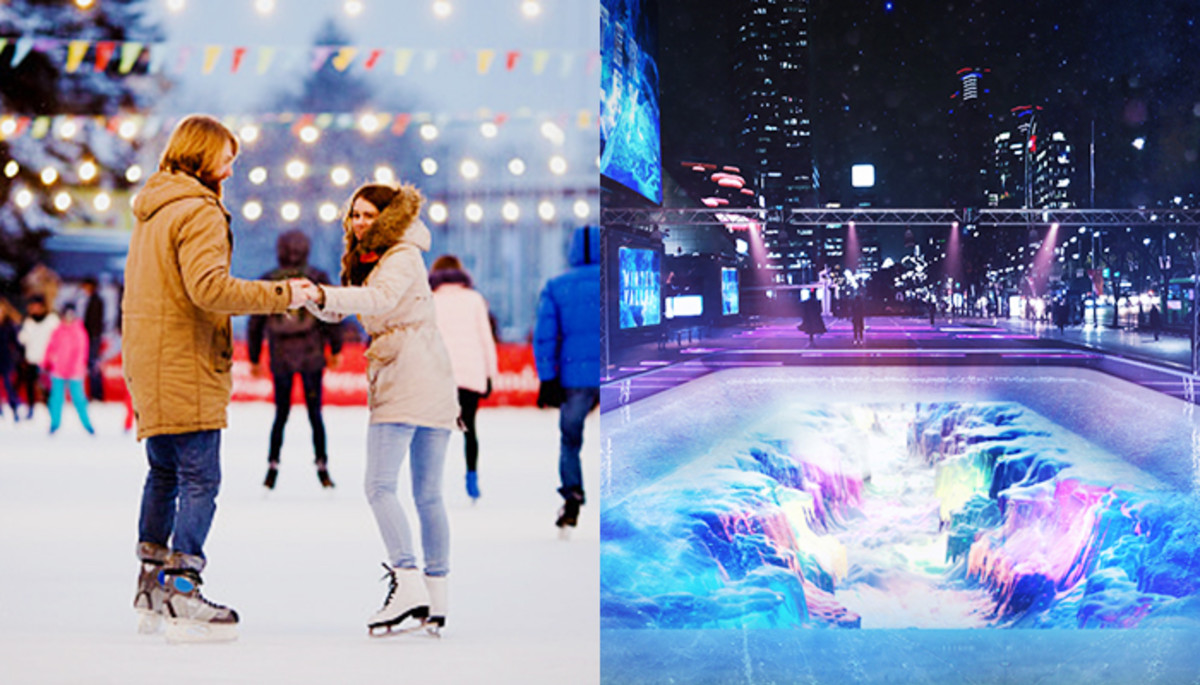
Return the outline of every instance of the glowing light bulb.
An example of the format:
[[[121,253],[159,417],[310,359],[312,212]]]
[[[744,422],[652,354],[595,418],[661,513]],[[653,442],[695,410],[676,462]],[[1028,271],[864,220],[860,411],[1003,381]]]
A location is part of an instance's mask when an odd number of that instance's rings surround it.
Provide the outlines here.
[[[573,209],[575,216],[579,219],[586,219],[590,213],[590,207],[587,201],[582,199],[574,201]]]
[[[426,157],[421,162],[421,170],[428,176],[432,176],[436,174],[438,170],[438,163],[432,158]]]
[[[436,17],[444,19],[452,13],[452,4],[447,0],[436,0],[433,4],[432,9]]]
[[[255,221],[261,217],[263,210],[262,205],[256,201],[250,201],[243,204],[242,213],[244,218],[250,221]]]
[[[320,138],[320,131],[316,126],[308,125],[301,128],[299,132],[299,138],[304,142],[308,144],[314,143]]]
[[[33,200],[33,195],[31,191],[23,188],[16,193],[15,202],[19,208],[24,209],[30,206]]]
[[[44,185],[52,185],[58,178],[58,171],[51,167],[45,167],[41,173],[40,177]]]
[[[478,178],[480,171],[478,163],[470,159],[465,159],[460,165],[460,173],[463,178],[470,180]]]
[[[556,175],[563,175],[567,170],[567,161],[561,156],[555,155],[549,161],[548,166],[552,173]]]
[[[4,173],[7,178],[14,178],[20,169],[19,164],[14,160],[9,160],[4,167]]]
[[[140,165],[130,165],[125,174],[126,180],[131,183],[136,183],[143,177],[143,171]]]
[[[339,166],[332,169],[330,173],[330,179],[333,184],[340,187],[346,185],[351,179],[351,173],[347,167]]]
[[[339,211],[337,205],[331,202],[327,202],[320,205],[318,209],[318,215],[321,220],[328,223],[338,219]]]
[[[483,219],[483,208],[477,203],[472,202],[467,205],[464,211],[465,217],[472,223],[477,223]]]
[[[420,125],[419,134],[423,140],[431,141],[437,138],[439,134],[438,128],[434,124],[428,123]]]
[[[497,136],[498,132],[498,126],[492,122],[486,122],[480,125],[480,133],[486,138],[493,138]]]
[[[389,167],[381,165],[375,169],[374,176],[377,183],[386,184],[391,184],[395,182],[395,178],[394,171]]]
[[[549,221],[553,220],[556,214],[556,210],[554,204],[549,201],[541,201],[538,206],[538,216],[545,221]]]
[[[435,202],[430,207],[428,213],[429,217],[432,222],[440,224],[446,222],[449,214],[446,205],[440,202]]]
[[[94,208],[98,211],[103,212],[107,211],[111,206],[111,198],[106,192],[101,192],[94,197],[93,204]]]
[[[508,170],[515,176],[520,176],[525,172],[526,168],[525,162],[519,158],[512,158],[507,165]]]
[[[255,185],[260,185],[266,181],[268,177],[268,172],[266,168],[259,166],[259,167],[252,168],[248,174],[248,180]]]
[[[292,160],[286,165],[285,170],[288,177],[294,180],[298,180],[304,176],[307,170],[307,165],[303,162],[299,160]]]
[[[245,143],[253,143],[258,139],[260,131],[258,126],[253,125],[244,125],[239,132],[239,136]]]
[[[501,213],[503,218],[510,223],[516,221],[520,215],[520,209],[516,202],[510,200],[505,202],[502,207]]]
[[[78,171],[78,175],[81,181],[88,182],[94,179],[98,172],[96,164],[92,160],[87,160],[80,164]]]
[[[294,202],[286,202],[281,206],[280,213],[281,218],[288,222],[293,222],[299,218],[300,214],[300,207],[298,203]]]
[[[53,202],[54,206],[58,211],[63,212],[70,208],[72,202],[69,194],[65,191],[60,191],[55,197]]]

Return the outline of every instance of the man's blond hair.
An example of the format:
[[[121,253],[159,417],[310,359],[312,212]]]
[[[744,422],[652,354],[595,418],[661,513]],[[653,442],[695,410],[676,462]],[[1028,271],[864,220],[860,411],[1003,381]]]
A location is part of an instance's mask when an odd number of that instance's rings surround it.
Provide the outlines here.
[[[185,117],[175,128],[160,159],[159,170],[169,172],[182,172],[199,179],[203,179],[217,169],[226,142],[230,143],[234,156],[238,154],[239,144],[235,135],[214,117],[198,114]]]

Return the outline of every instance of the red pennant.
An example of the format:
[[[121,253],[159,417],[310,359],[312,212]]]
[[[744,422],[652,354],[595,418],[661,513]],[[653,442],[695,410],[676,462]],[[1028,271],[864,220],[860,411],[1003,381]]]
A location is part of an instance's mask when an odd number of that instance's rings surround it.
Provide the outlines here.
[[[104,72],[111,59],[116,47],[116,43],[111,41],[101,41],[96,44],[95,51],[95,72]]]
[[[232,59],[231,73],[237,73],[247,51],[247,47],[235,47],[233,52]]]
[[[384,52],[382,49],[373,49],[364,63],[363,67],[367,70],[373,69]]]
[[[513,71],[520,56],[520,52],[515,50],[507,52],[506,57],[506,70]]]
[[[411,114],[407,113],[401,113],[396,115],[391,129],[393,134],[397,136],[403,135],[407,127],[411,121]]]

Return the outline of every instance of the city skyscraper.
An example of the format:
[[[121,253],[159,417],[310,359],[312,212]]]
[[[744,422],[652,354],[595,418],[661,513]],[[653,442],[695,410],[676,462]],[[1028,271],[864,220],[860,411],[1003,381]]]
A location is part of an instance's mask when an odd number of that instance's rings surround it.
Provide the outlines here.
[[[988,180],[991,135],[993,126],[988,108],[989,89],[987,83],[990,69],[977,67],[964,67],[957,72],[959,89],[951,96],[950,120],[951,148],[950,198],[951,206],[979,208],[986,204],[985,190]]]
[[[775,0],[741,0],[733,14],[735,21],[732,80],[739,117],[738,153],[748,180],[759,189],[761,206],[780,210],[815,206],[817,177],[814,167],[810,112],[810,69],[808,27],[809,0],[782,2]],[[769,280],[780,283],[811,282],[820,245],[812,229],[783,226],[767,226],[763,237],[770,264],[765,266],[775,271]]]

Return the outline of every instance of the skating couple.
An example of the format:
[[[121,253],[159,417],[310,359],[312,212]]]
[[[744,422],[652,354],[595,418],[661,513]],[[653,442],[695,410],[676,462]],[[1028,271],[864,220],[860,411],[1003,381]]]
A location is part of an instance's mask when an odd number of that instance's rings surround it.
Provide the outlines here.
[[[160,618],[167,620],[167,639],[180,641],[235,639],[238,613],[206,599],[199,590],[206,560],[202,549],[212,521],[220,479],[220,430],[225,427],[231,388],[232,349],[229,316],[235,313],[273,314],[301,307],[328,322],[357,313],[373,341],[367,352],[370,408],[366,490],[389,555],[390,588],[383,607],[368,620],[371,632],[427,628],[436,633],[445,624],[449,534],[440,485],[446,445],[459,413],[450,363],[437,329],[421,252],[429,249],[430,233],[418,218],[423,198],[412,188],[370,184],[355,191],[345,220],[345,252],[342,262],[342,287],[318,286],[306,280],[248,281],[231,277],[229,215],[221,202],[221,183],[230,176],[239,142],[221,123],[207,116],[189,116],[175,127],[156,172],[138,194],[134,207],[136,222],[127,260],[123,313],[125,375],[138,419],[138,437],[145,440],[150,469],[143,489],[137,550],[141,565],[134,605],[143,616],[142,630],[156,630]],[[409,453],[425,563],[424,574],[417,567],[409,525],[396,496],[398,471]]]

